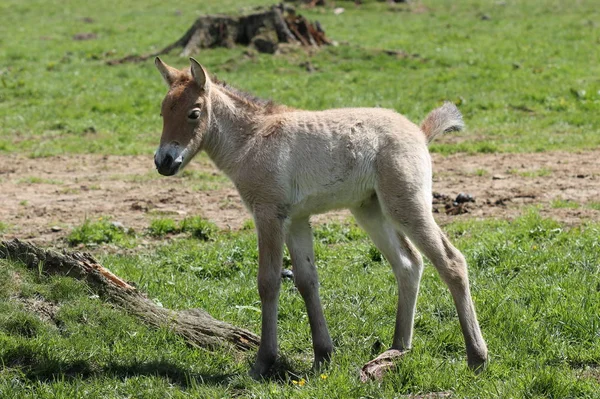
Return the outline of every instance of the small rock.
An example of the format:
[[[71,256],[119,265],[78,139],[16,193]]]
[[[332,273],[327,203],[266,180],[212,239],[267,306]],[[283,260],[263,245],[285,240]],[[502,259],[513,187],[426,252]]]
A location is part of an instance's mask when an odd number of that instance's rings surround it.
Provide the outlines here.
[[[123,223],[117,221],[113,221],[112,223],[111,221],[111,226],[124,231],[125,229],[125,225],[124,227]]]
[[[506,176],[500,175],[493,175],[492,178],[492,180],[501,180],[506,179]]]
[[[58,226],[52,226],[51,229],[52,232],[58,232],[62,231],[62,228]]]
[[[340,7],[333,9],[333,13],[336,15],[338,15],[342,14],[345,10],[344,8]]]
[[[462,203],[471,202],[475,202],[475,201],[474,197],[470,194],[464,193],[459,193],[456,198],[454,202],[458,204]]]
[[[141,202],[137,201],[139,202],[135,202],[131,205],[131,209],[145,212],[148,212],[149,208],[149,206],[145,203]]]
[[[97,38],[97,34],[89,32],[87,33],[78,33],[74,35],[73,35],[72,39],[76,41],[82,41],[89,40],[93,40]]]
[[[310,61],[305,61],[307,62],[300,63],[299,66],[305,68],[306,71],[312,73],[316,71],[316,69],[312,64]]]
[[[433,199],[432,203],[435,204],[444,204],[450,200],[450,197],[447,195],[442,193],[434,192],[433,193]]]
[[[281,274],[282,278],[293,279],[293,271],[289,269],[282,269],[282,270]]]
[[[512,200],[508,197],[498,198],[494,203],[494,205],[499,206],[506,206],[506,202],[508,202]]]

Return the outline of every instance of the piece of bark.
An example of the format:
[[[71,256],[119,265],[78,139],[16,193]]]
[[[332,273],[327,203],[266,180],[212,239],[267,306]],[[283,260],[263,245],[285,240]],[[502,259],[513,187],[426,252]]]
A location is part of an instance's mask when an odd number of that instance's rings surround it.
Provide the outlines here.
[[[178,311],[167,309],[158,305],[137,289],[102,266],[89,253],[74,252],[68,254],[65,250],[62,254],[57,252],[40,248],[30,243],[16,239],[0,242],[0,258],[20,261],[31,269],[40,271],[44,273],[68,276],[85,281],[100,297],[124,309],[152,326],[167,326],[177,334],[182,336],[188,344],[197,347],[212,349],[223,347],[233,347],[243,351],[256,348],[260,342],[260,338],[251,332],[214,318],[205,311],[200,309],[193,309]]]
[[[370,380],[375,380],[380,381],[383,377],[384,374],[394,366],[394,360],[398,359],[409,351],[402,351],[395,349],[390,349],[379,355],[379,356],[365,364],[362,368],[360,374],[360,379],[364,384]]]

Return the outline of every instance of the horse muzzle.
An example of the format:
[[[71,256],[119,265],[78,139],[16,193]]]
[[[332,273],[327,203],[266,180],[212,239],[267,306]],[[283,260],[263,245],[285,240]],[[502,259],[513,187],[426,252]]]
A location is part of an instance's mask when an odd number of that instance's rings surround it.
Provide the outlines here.
[[[182,151],[178,145],[173,144],[169,144],[160,148],[155,152],[154,161],[157,169],[160,174],[166,176],[171,176],[176,174],[180,170],[184,160],[184,151]]]

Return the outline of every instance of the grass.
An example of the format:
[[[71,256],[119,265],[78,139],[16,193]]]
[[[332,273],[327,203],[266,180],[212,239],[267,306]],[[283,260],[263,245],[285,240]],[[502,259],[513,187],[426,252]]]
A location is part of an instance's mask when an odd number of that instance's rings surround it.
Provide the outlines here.
[[[551,175],[552,174],[552,170],[547,168],[542,168],[531,170],[520,170],[516,168],[513,168],[508,171],[509,174],[516,175],[523,177],[546,177]]]
[[[163,237],[170,234],[176,234],[184,232],[190,233],[191,237],[206,241],[215,239],[218,230],[217,226],[199,216],[187,217],[178,223],[169,218],[159,218],[152,221],[148,233],[154,237]]]
[[[121,310],[106,305],[83,284],[70,278],[46,276],[42,262],[38,270],[29,271],[17,262],[0,260],[0,398],[234,397],[277,398],[383,397],[449,391],[457,398],[596,398],[600,396],[600,257],[598,222],[569,228],[533,213],[510,222],[496,220],[455,222],[445,227],[469,261],[472,290],[482,328],[490,349],[490,366],[478,376],[466,368],[464,345],[451,298],[430,264],[425,270],[418,305],[413,349],[381,383],[359,384],[356,371],[392,340],[396,299],[394,278],[384,258],[354,223],[320,225],[315,230],[315,246],[325,312],[337,350],[331,366],[318,375],[309,371],[312,353],[308,323],[301,298],[290,280],[282,282],[279,327],[282,362],[280,378],[257,382],[246,376],[254,355],[192,349],[167,328],[149,328]],[[337,1],[345,13],[334,16],[332,7],[299,10],[310,19],[318,19],[338,45],[311,52],[298,48],[271,57],[243,48],[203,50],[197,57],[209,70],[234,86],[294,107],[308,109],[363,106],[392,107],[417,122],[445,99],[458,103],[468,125],[467,131],[438,139],[431,149],[444,154],[581,150],[600,146],[600,66],[594,57],[600,40],[595,1],[566,2],[555,0],[502,2],[429,0],[406,5],[367,1],[359,6],[349,1]],[[105,60],[155,50],[179,38],[200,14],[238,11],[240,3],[232,0],[199,2],[145,0],[89,2],[81,0],[4,0],[0,6],[0,154],[17,153],[35,157],[77,153],[150,154],[158,144],[161,127],[159,106],[166,89],[151,61],[108,67]],[[107,219],[88,220],[66,237],[71,246],[87,245],[105,265],[168,308],[204,308],[218,318],[259,332],[260,306],[256,286],[257,243],[251,220],[238,232],[222,231],[199,217],[178,222],[163,216],[153,221],[147,232],[132,233]],[[227,181],[223,176],[185,170],[180,179],[198,180],[196,189],[218,188]],[[140,233],[160,237],[178,233],[177,239],[149,242],[143,251],[135,251]],[[60,181],[25,175],[20,183],[61,185]],[[189,62],[173,53],[164,57],[167,63],[183,68]],[[529,177],[551,176],[551,169],[512,172]],[[74,41],[73,34],[96,33],[96,40]],[[380,49],[403,50],[408,56],[388,56]],[[582,206],[569,201],[554,201],[554,208]],[[124,178],[132,182],[156,178],[147,175]],[[244,5],[272,4],[272,0],[254,0]],[[13,228],[0,221],[0,234]],[[475,169],[477,177],[489,174],[485,169]],[[306,71],[307,60],[316,71]],[[596,202],[584,206],[600,209]]]
[[[600,66],[590,54],[595,54],[600,37],[598,25],[592,20],[597,2],[585,0],[572,4],[554,0],[503,3],[474,0],[449,3],[442,0],[432,0],[407,6],[370,2],[357,6],[351,2],[339,2],[346,12],[335,16],[331,8],[301,9],[308,18],[318,19],[338,45],[309,53],[299,49],[274,56],[251,53],[248,57],[244,48],[205,50],[198,57],[207,68],[235,86],[295,107],[310,109],[357,106],[393,107],[417,122],[445,99],[458,103],[470,128],[459,136],[439,140],[431,149],[440,152],[526,152],[558,149],[577,150],[600,145]],[[66,153],[89,153],[132,154],[151,153],[158,143],[161,126],[158,107],[166,90],[151,61],[108,67],[105,60],[128,54],[149,52],[179,38],[199,14],[236,11],[241,5],[230,0],[204,2],[193,6],[181,0],[165,3],[154,0],[123,3],[109,0],[97,5],[81,0],[53,1],[6,1],[0,7],[0,85],[0,152],[23,152],[35,157]],[[376,50],[380,48],[406,51],[411,57],[392,57]],[[174,54],[163,57],[167,62],[182,68],[188,61]],[[85,31],[97,34],[95,40],[73,41],[72,36]],[[317,72],[311,73],[299,65],[309,60]],[[245,6],[272,3],[266,0],[255,0]],[[44,17],[40,19],[39,8],[44,8]]]
[[[117,222],[113,222],[108,218],[100,218],[96,221],[92,221],[87,218],[82,225],[73,229],[66,238],[69,245],[76,246],[81,244],[85,245],[96,244],[104,244],[108,243],[124,245],[132,245],[135,240],[135,233],[131,230],[124,227]]]
[[[61,185],[64,183],[63,182],[59,180],[42,178],[35,176],[31,176],[25,178],[19,179],[18,183],[37,184],[44,184]]]
[[[156,330],[140,324],[132,317],[99,301],[81,282],[27,271],[19,263],[0,261],[0,359],[5,367],[0,376],[0,389],[4,397],[182,397],[257,397],[264,398],[397,397],[401,395],[452,390],[456,398],[550,397],[595,398],[600,394],[600,350],[598,309],[600,302],[598,223],[570,229],[533,213],[513,221],[466,221],[447,225],[447,232],[468,259],[473,294],[484,335],[490,348],[490,365],[484,373],[475,375],[466,368],[464,345],[451,297],[430,264],[424,271],[415,324],[414,348],[381,383],[360,384],[356,370],[392,340],[396,291],[392,272],[366,237],[352,222],[328,225],[317,230],[316,252],[325,312],[337,350],[330,367],[315,375],[309,371],[311,358],[310,332],[301,298],[289,279],[283,282],[280,303],[280,347],[286,366],[281,377],[257,383],[246,375],[254,353],[241,355],[226,351],[207,352],[189,347],[166,328]],[[256,289],[256,238],[252,231],[221,233],[214,242],[185,239],[171,241],[142,253],[96,253],[104,264],[166,306],[179,309],[201,307],[216,317],[259,332],[260,306]],[[33,303],[53,309],[49,318],[33,311]]]
[[[153,220],[150,225],[149,230],[149,235],[156,237],[163,237],[169,234],[174,234],[179,232],[180,230],[176,223],[173,219],[165,218],[159,218]]]
[[[570,200],[556,199],[551,202],[551,207],[556,209],[561,208],[563,208],[576,209],[580,207],[580,204],[574,201]]]
[[[487,176],[489,173],[486,169],[482,168],[478,168],[474,173],[475,175],[480,177]]]

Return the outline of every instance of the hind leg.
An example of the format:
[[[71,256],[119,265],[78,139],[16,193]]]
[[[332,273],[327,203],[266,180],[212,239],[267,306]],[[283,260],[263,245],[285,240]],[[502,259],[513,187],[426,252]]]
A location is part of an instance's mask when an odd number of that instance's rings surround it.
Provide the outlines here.
[[[431,172],[428,156],[415,154],[416,159],[412,159],[410,165],[395,157],[385,159],[379,163],[377,192],[383,211],[390,219],[432,263],[451,292],[457,311],[466,346],[468,363],[471,368],[478,369],[484,364],[487,358],[487,348],[481,333],[470,291],[466,261],[462,253],[453,246],[435,222],[431,210]]]
[[[403,350],[411,348],[414,317],[419,286],[423,266],[421,256],[403,234],[398,233],[394,225],[387,220],[382,212],[377,198],[373,197],[372,199],[360,206],[351,210],[358,223],[368,234],[376,246],[391,265],[396,278],[398,289],[398,301],[394,336],[392,345],[393,349]]]

